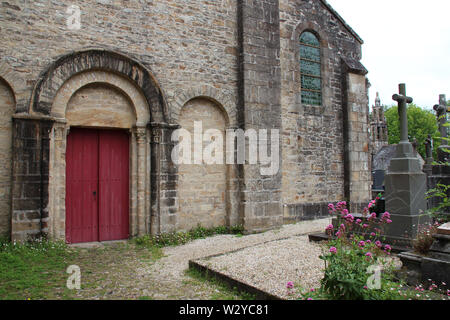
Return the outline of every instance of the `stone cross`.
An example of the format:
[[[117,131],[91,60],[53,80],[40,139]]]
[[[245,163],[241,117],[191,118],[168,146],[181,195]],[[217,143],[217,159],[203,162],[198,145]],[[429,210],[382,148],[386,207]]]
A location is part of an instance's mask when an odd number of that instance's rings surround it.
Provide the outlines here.
[[[439,104],[434,106],[434,110],[436,111],[439,125],[439,130],[441,134],[441,137],[446,138],[448,137],[447,128],[445,125],[447,122],[446,116],[447,112],[447,105],[446,96],[444,95],[440,95],[439,98]],[[447,144],[446,141],[443,141],[443,144]]]
[[[400,142],[397,147],[397,158],[409,158],[414,157],[414,152],[413,147],[409,141],[408,134],[407,104],[413,102],[413,98],[406,96],[406,84],[399,84],[399,94],[394,94],[392,98],[398,102],[398,110],[400,122]]]
[[[401,142],[409,142],[408,137],[408,128],[407,107],[407,103],[411,103],[413,102],[413,98],[406,96],[406,85],[404,84],[400,84],[399,87],[399,94],[394,94],[392,98],[393,98],[393,100],[398,102],[398,109],[400,120],[400,127],[401,125],[400,132]]]

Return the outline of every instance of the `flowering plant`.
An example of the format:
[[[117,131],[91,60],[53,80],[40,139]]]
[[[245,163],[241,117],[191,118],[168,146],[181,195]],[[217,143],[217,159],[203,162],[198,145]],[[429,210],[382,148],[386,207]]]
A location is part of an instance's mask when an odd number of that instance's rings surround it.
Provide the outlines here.
[[[433,234],[437,233],[440,223],[436,221],[432,224],[419,225],[418,228],[418,233],[416,238],[413,242],[413,247],[415,252],[424,255],[428,254],[429,251],[434,241]]]
[[[330,203],[328,207],[331,214],[337,217],[337,226],[329,225],[326,229],[329,239],[326,252],[320,258],[325,261],[325,275],[321,282],[321,290],[335,299],[353,300],[370,299],[377,291],[369,289],[369,278],[371,274],[367,272],[371,266],[380,266],[385,271],[382,276],[386,283],[392,275],[392,267],[386,258],[391,254],[392,247],[382,243],[382,236],[384,227],[392,222],[390,214],[386,211],[378,217],[376,213],[369,210],[375,205],[377,198],[364,209],[364,217],[358,218],[349,213],[346,202],[340,202],[335,205]]]

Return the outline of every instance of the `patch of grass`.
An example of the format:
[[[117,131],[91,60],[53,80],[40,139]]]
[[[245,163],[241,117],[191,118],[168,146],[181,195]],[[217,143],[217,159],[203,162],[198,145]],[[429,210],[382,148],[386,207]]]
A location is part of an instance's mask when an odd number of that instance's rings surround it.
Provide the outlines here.
[[[11,300],[41,299],[56,298],[61,294],[65,294],[64,289],[68,275],[66,271],[70,261],[76,256],[76,252],[67,247],[64,242],[53,242],[43,240],[24,243],[12,243],[8,241],[0,241],[0,299]]]
[[[157,247],[161,248],[165,247],[182,245],[197,239],[202,239],[213,236],[218,235],[232,234],[236,235],[241,236],[244,231],[243,226],[237,226],[227,227],[223,226],[211,228],[206,228],[199,225],[197,227],[187,232],[176,232],[166,233],[154,236],[155,235],[147,235],[133,239],[133,240],[136,245],[146,247],[150,249]]]
[[[136,258],[145,263],[152,263],[159,259],[163,256],[162,249],[157,247],[147,248],[138,247],[131,242],[108,244],[103,247],[87,249],[69,247],[63,242],[54,242],[44,240],[25,243],[12,243],[8,241],[0,242],[0,300],[53,299],[77,299],[108,298],[107,293],[117,290],[117,284],[134,275],[134,268],[122,262]],[[81,275],[81,290],[69,290],[66,286],[69,275],[66,271],[69,265],[76,265],[80,267]]]
[[[239,291],[236,287],[232,287],[226,283],[212,276],[203,273],[198,270],[193,268],[190,268],[185,271],[185,275],[188,276],[196,281],[200,284],[203,283],[207,283],[212,285],[216,288],[216,293],[212,294],[210,298],[212,300],[256,300],[255,296],[247,292]]]

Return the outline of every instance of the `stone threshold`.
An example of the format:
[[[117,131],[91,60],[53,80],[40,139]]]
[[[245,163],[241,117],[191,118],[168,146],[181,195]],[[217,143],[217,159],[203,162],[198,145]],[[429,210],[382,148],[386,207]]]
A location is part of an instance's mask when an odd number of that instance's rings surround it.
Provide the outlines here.
[[[94,242],[78,243],[72,244],[68,244],[69,247],[78,248],[88,249],[93,248],[102,248],[109,245],[119,244],[120,243],[125,244],[128,242],[128,238],[127,240],[118,240],[110,241]]]

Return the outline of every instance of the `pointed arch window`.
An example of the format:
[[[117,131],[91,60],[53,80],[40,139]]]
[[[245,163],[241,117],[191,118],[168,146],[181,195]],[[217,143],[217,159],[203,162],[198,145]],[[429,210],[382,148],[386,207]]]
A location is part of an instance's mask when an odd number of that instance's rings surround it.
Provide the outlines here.
[[[318,106],[322,104],[322,88],[321,65],[321,54],[320,43],[317,37],[312,32],[306,31],[300,35],[300,65],[301,81],[302,103],[309,105],[316,105]]]

